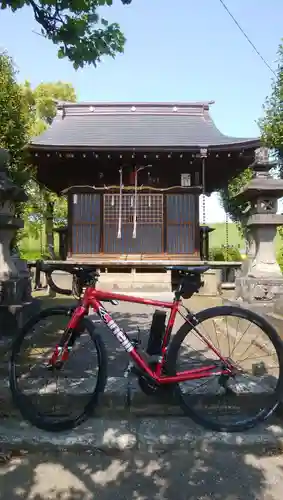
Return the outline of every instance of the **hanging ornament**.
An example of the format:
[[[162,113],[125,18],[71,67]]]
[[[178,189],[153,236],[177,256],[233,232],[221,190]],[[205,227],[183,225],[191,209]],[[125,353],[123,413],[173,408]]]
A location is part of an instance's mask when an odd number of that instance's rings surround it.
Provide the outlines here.
[[[153,166],[151,165],[147,165],[139,168],[135,168],[134,187],[134,214],[133,231],[132,238],[135,239],[136,239],[137,227],[137,194],[138,188],[138,172],[145,169],[146,168],[150,168]]]
[[[149,194],[148,199],[148,207],[151,208],[151,197]]]
[[[132,238],[135,239],[136,239],[137,226],[137,177],[138,171],[141,169],[135,169],[134,176],[134,206],[133,231]]]
[[[112,195],[111,200],[111,205],[113,208],[115,204],[114,195]]]
[[[119,199],[119,211],[118,222],[118,226],[117,239],[121,239],[121,235],[122,219],[122,198],[123,180],[123,172],[122,167],[119,171],[120,175],[120,180]]]

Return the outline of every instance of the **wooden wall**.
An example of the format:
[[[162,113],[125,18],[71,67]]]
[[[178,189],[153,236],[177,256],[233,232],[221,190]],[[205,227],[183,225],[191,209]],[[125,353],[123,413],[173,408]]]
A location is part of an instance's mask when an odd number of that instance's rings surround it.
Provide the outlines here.
[[[121,238],[118,237],[119,205],[119,193],[78,193],[69,195],[69,227],[71,231],[69,238],[69,255],[89,255],[101,253],[110,254],[150,254],[195,255],[199,253],[198,195],[190,193],[174,194],[155,193],[139,193],[137,199],[137,221],[136,238],[133,237],[134,219],[134,193],[124,193],[122,199]]]

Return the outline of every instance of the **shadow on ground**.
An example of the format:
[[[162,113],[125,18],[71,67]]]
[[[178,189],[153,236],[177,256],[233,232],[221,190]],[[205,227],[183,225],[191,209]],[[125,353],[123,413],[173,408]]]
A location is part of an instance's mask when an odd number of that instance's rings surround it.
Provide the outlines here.
[[[147,500],[159,499],[170,500],[209,500],[278,500],[282,498],[283,459],[276,453],[268,457],[264,449],[256,455],[218,451],[211,449],[205,450],[195,449],[190,453],[179,452],[162,454],[147,454],[140,452],[123,453],[114,457],[100,453],[93,455],[85,454],[81,455],[59,452],[55,454],[44,454],[15,456],[7,463],[0,467],[1,500],[44,500],[48,499],[61,500],[120,500],[124,499]]]

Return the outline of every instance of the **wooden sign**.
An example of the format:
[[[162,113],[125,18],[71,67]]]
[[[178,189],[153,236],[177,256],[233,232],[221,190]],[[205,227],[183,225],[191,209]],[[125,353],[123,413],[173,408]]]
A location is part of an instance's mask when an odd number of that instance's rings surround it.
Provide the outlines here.
[[[190,187],[191,185],[191,175],[187,173],[182,173],[181,176],[181,186],[184,187]]]

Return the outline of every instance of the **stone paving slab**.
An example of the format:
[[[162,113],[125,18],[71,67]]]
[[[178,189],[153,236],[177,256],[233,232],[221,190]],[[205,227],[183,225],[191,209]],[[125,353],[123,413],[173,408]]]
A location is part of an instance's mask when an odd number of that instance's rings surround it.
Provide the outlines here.
[[[0,445],[2,450],[9,449],[41,451],[47,451],[56,449],[61,451],[87,451],[122,452],[130,450],[141,450],[151,452],[187,449],[185,450],[217,448],[231,450],[240,449],[249,451],[264,447],[266,449],[282,449],[283,443],[283,428],[275,419],[267,425],[261,425],[249,431],[242,433],[219,433],[207,431],[196,425],[187,418],[172,417],[166,418],[130,419],[126,420],[92,419],[73,431],[57,433],[48,433],[37,429],[24,422],[2,419],[0,426]]]
[[[246,453],[239,448],[234,451],[226,450],[200,450],[196,448],[189,453],[185,450],[170,451],[166,453],[149,453],[137,450],[121,453],[74,453],[70,452],[62,453],[56,451],[44,453],[10,453],[10,458],[1,464],[0,472],[1,490],[1,500],[133,500],[278,500],[282,500],[283,468],[283,456],[276,450],[266,453],[264,448],[255,453]]]

